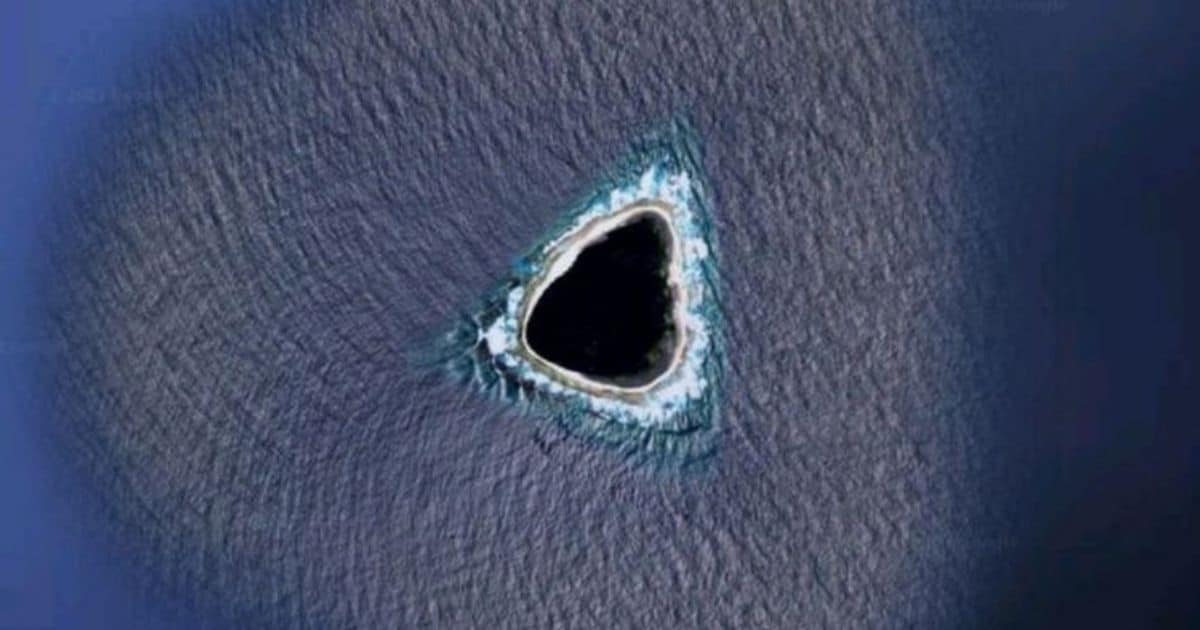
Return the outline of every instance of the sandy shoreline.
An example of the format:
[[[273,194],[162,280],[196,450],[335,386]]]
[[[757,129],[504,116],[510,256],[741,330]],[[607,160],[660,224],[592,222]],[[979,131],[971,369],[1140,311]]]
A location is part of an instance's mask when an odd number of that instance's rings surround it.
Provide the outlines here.
[[[556,247],[541,277],[531,283],[521,306],[519,340],[517,352],[550,376],[596,395],[623,398],[635,399],[650,391],[677,369],[682,362],[688,342],[684,318],[688,295],[682,275],[683,266],[681,238],[676,229],[672,206],[657,200],[638,200],[611,214],[594,219],[566,237]],[[670,237],[668,272],[667,282],[672,295],[672,314],[677,336],[673,350],[673,355],[666,369],[647,384],[632,387],[626,387],[594,380],[578,372],[562,368],[541,357],[527,344],[526,329],[529,315],[547,287],[571,268],[579,254],[599,237],[631,221],[644,213],[655,213],[667,226]]]

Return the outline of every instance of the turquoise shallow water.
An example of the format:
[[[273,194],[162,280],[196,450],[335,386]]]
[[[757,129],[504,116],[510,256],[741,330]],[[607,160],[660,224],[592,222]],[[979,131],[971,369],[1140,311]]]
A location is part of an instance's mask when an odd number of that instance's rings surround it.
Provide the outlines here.
[[[451,332],[435,351],[457,379],[528,409],[530,414],[557,422],[582,439],[615,448],[626,456],[641,458],[658,465],[685,466],[713,455],[718,435],[720,388],[723,377],[723,308],[711,195],[700,167],[701,142],[684,119],[676,119],[635,139],[625,157],[607,170],[580,201],[564,209],[555,226],[514,265],[512,274]],[[688,340],[678,366],[636,401],[593,394],[560,382],[535,365],[523,354],[520,330],[524,305],[533,285],[548,269],[557,244],[585,225],[615,214],[633,202],[647,200],[668,204],[674,232],[680,240],[680,281],[685,288],[681,335]]]

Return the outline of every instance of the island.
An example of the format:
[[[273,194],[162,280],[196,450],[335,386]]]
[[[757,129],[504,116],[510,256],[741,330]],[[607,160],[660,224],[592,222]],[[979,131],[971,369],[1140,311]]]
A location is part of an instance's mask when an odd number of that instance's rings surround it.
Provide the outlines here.
[[[523,414],[553,422],[579,435],[661,463],[694,461],[708,456],[716,444],[724,361],[721,288],[711,199],[701,166],[700,140],[684,119],[676,119],[640,138],[573,201],[548,216],[557,216],[525,253],[514,260],[509,274],[482,295],[477,305],[454,322],[431,349],[431,365],[442,365],[455,383],[470,383],[483,394],[520,408]]]
[[[681,278],[680,238],[673,232],[672,207],[660,201],[640,200],[590,222],[552,249],[544,273],[532,280],[521,313],[521,347],[530,362],[571,385],[603,395],[629,395],[649,390],[679,365],[686,344],[682,307],[687,303],[686,288]]]

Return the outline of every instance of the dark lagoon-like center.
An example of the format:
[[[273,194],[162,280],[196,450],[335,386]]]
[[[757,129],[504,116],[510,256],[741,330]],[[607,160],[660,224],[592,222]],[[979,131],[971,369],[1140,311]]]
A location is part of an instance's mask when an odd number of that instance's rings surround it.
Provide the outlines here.
[[[531,350],[548,363],[598,382],[626,388],[636,388],[651,383],[672,365],[678,340],[674,311],[674,296],[669,279],[672,247],[671,229],[666,220],[654,212],[639,212],[623,223],[595,237],[586,244],[566,271],[551,280],[532,305],[525,326],[526,342]]]
[[[638,448],[698,451],[708,449],[718,401],[715,385],[720,377],[718,297],[709,208],[689,135],[675,126],[652,138],[581,202],[572,207],[544,238],[514,265],[514,274],[486,296],[476,314],[445,336],[445,352],[453,374],[531,410],[536,409],[592,436],[639,444]]]

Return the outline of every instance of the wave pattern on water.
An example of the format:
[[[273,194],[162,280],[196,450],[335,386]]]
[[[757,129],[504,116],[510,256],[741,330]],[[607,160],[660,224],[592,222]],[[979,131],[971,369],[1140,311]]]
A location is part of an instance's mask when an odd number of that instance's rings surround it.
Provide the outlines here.
[[[55,343],[70,350],[52,359],[57,396],[53,426],[62,463],[97,496],[88,529],[149,585],[229,618],[218,627],[963,627],[976,584],[970,576],[981,551],[970,543],[982,425],[990,402],[977,388],[985,371],[987,285],[977,281],[975,256],[992,240],[980,206],[962,194],[949,107],[937,97],[949,82],[931,45],[936,26],[893,4],[800,3],[501,2],[485,6],[417,0],[403,3],[279,2],[213,12],[144,58],[121,81],[156,98],[117,103],[90,128],[86,155],[60,176],[59,228],[46,250],[55,263],[46,276]],[[641,450],[597,448],[566,423],[545,422],[534,407],[488,399],[429,368],[430,349],[457,315],[470,313],[572,201],[618,161],[631,137],[684,111],[704,145],[688,172],[702,173],[720,275],[716,280],[724,378],[697,409],[720,419],[689,437],[661,440],[705,465],[680,468],[629,465]],[[581,432],[627,431],[637,427],[605,420]]]

